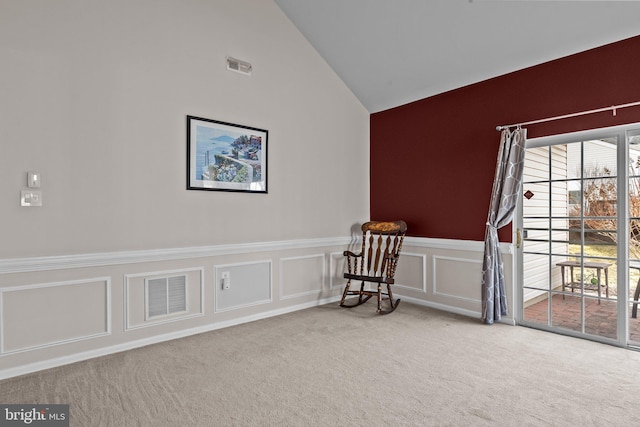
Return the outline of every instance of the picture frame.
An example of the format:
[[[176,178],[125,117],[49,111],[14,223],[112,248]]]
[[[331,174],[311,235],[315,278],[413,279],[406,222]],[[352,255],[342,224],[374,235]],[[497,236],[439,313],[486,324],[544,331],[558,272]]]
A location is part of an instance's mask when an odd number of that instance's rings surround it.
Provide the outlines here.
[[[187,190],[222,191],[261,193],[267,193],[268,130],[187,115]]]

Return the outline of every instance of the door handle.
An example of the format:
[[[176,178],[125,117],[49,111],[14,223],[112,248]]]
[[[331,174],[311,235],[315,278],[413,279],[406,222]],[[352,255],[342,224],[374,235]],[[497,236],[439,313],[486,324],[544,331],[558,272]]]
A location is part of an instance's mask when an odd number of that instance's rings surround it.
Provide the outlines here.
[[[521,247],[522,243],[522,233],[520,228],[517,228],[516,231],[516,245],[518,249]]]

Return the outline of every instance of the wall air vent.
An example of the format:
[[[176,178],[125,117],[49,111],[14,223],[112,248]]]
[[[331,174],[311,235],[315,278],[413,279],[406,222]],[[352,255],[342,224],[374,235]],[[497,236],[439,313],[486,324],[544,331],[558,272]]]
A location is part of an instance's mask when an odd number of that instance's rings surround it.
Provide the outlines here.
[[[147,318],[161,316],[165,316],[176,313],[187,311],[186,300],[186,276],[174,276],[168,277],[149,279],[146,280],[146,312]]]
[[[236,59],[231,57],[227,57],[227,69],[233,71],[246,75],[251,75],[252,70],[252,66],[250,63]]]

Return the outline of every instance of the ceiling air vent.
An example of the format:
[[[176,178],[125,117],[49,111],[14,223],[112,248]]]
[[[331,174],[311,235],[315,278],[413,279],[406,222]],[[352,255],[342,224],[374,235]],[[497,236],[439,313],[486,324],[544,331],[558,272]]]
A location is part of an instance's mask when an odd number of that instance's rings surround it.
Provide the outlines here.
[[[250,63],[236,59],[231,57],[227,57],[227,69],[233,71],[246,75],[251,75],[252,70],[252,66]]]

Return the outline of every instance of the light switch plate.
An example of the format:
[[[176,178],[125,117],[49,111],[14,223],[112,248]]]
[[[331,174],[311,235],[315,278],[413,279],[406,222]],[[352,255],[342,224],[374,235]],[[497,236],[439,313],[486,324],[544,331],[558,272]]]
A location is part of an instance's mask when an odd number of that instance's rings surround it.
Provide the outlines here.
[[[32,171],[28,173],[28,183],[27,183],[29,188],[40,188],[41,184],[40,185],[41,179],[40,173]]]
[[[230,289],[230,273],[229,271],[225,271],[221,273],[222,284],[222,288],[223,290],[227,290]]]
[[[21,190],[21,206],[42,206],[42,192],[33,190]]]

